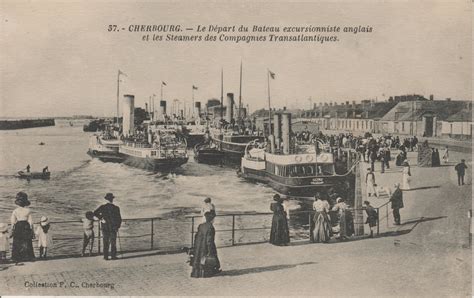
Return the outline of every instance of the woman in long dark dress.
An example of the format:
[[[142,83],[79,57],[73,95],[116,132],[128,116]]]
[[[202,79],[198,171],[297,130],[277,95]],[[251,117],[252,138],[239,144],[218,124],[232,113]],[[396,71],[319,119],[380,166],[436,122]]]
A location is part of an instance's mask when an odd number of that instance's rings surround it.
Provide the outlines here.
[[[276,245],[287,245],[290,241],[289,235],[289,231],[287,217],[286,213],[282,204],[282,200],[278,194],[275,194],[273,198],[275,202],[271,203],[270,208],[273,212],[272,225],[270,234],[270,238],[269,243]]]
[[[31,210],[26,207],[30,205],[27,194],[23,192],[19,192],[16,196],[15,204],[19,206],[12,213],[11,219],[13,243],[12,244],[12,260],[15,262],[29,261],[34,259],[34,255],[32,242],[33,236],[33,220],[31,214]]]
[[[204,277],[210,277],[220,272],[221,272],[219,260],[217,254],[217,249],[215,243],[215,230],[213,226],[212,221],[215,216],[215,212],[206,212],[204,215],[206,219],[206,222],[199,225],[198,230],[195,236],[194,249],[194,258],[192,261],[192,268],[191,277],[199,278]],[[204,257],[209,257],[216,262],[210,266],[202,264]]]

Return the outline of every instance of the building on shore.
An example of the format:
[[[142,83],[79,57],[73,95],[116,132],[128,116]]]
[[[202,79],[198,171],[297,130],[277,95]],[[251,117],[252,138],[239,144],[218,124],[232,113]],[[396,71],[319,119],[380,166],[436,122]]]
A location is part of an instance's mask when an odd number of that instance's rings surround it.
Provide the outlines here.
[[[374,100],[365,100],[359,103],[346,101],[347,102],[341,104],[337,103],[323,103],[315,104],[313,109],[301,113],[300,117],[296,118],[295,121],[307,121],[317,123],[321,131],[337,131],[358,134],[362,134],[366,132],[375,132],[377,129],[377,121],[383,117],[388,111],[396,105],[395,101],[377,102]]]
[[[443,129],[443,123],[449,123],[448,119],[460,112],[470,103],[466,101],[453,101],[448,99],[444,100],[427,100],[429,101],[416,100],[400,102],[381,118],[376,129],[375,133],[387,134],[404,135],[411,136],[438,137],[442,136],[443,132],[446,132],[447,128]],[[465,121],[469,123],[473,122]]]
[[[442,122],[442,126],[441,133],[443,137],[448,137],[458,139],[472,139],[473,124],[472,117],[472,104],[470,101],[466,106],[466,107],[457,113],[450,116],[444,121]]]

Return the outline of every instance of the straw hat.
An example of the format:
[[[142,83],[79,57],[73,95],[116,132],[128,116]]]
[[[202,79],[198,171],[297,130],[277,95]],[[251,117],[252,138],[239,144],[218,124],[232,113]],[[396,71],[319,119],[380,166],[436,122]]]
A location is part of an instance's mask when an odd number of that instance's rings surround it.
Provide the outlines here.
[[[0,233],[4,233],[8,231],[8,227],[7,224],[3,223],[0,223]]]
[[[45,226],[49,224],[50,223],[48,217],[44,216],[42,216],[40,221],[40,225],[43,226]]]

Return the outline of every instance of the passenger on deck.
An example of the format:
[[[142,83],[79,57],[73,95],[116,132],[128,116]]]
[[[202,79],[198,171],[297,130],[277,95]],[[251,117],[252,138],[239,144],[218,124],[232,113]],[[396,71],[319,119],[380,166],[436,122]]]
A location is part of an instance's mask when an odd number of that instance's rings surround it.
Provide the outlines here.
[[[46,167],[43,168],[43,174],[47,173],[48,171],[49,173],[49,169],[47,165]]]
[[[26,169],[27,173],[30,173],[30,168],[31,168],[29,164],[26,166]]]

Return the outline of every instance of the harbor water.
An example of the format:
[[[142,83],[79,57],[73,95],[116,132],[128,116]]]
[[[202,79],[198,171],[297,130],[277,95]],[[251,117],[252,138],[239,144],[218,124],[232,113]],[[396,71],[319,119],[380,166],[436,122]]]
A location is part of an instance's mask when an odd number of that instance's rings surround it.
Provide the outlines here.
[[[165,219],[154,224],[155,241],[164,246],[180,246],[190,241],[190,220],[184,216],[198,212],[204,198],[208,196],[212,198],[218,212],[269,212],[273,191],[267,186],[245,182],[236,176],[235,168],[199,164],[194,161],[191,149],[189,162],[178,169],[171,175],[152,173],[117,163],[104,163],[87,155],[89,133],[82,132],[82,123],[74,123],[67,120],[59,120],[54,127],[35,128],[0,132],[0,222],[10,223],[11,213],[16,206],[14,200],[17,192],[24,191],[29,195],[34,222],[38,222],[41,216],[47,216],[52,221],[79,221],[86,211],[93,210],[105,202],[103,198],[106,192],[113,192],[116,198],[114,203],[120,206],[123,218],[138,218],[161,217]],[[61,251],[75,254],[79,252],[81,233],[81,223],[75,224],[58,224],[51,226],[54,238],[77,238],[74,244],[57,243],[51,253]],[[51,180],[33,180],[29,181],[15,177],[16,172],[25,168],[28,163],[31,167],[31,171],[41,171],[43,167],[48,166],[51,173]],[[131,236],[138,236],[151,233],[147,222],[125,222],[121,233]],[[123,246],[140,249],[142,240],[144,248],[149,246],[150,237],[132,238]],[[216,217],[216,230],[220,219]]]

